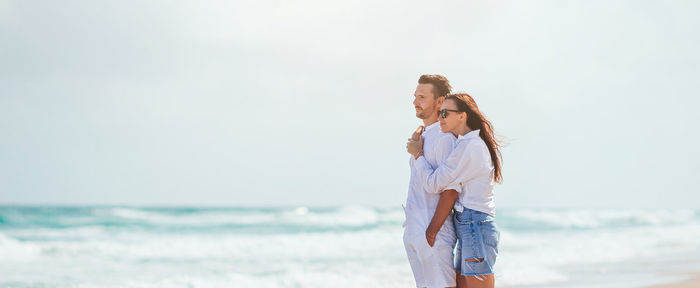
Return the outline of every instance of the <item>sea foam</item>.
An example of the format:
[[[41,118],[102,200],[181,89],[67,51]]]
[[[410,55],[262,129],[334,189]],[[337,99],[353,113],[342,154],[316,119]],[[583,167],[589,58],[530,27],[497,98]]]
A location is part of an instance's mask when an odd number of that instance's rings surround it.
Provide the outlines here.
[[[239,207],[223,208],[57,207],[0,207],[0,287],[44,286],[61,287],[320,287],[330,284],[341,287],[405,287],[414,285],[402,241],[403,210],[399,207],[379,208],[361,206],[323,207],[297,206],[274,208]],[[691,256],[700,253],[700,214],[693,210],[621,210],[563,209],[499,209],[495,221],[502,231],[495,276],[499,287],[555,286],[568,287],[620,273],[618,266],[640,273],[653,273],[678,265],[691,265],[699,260]]]

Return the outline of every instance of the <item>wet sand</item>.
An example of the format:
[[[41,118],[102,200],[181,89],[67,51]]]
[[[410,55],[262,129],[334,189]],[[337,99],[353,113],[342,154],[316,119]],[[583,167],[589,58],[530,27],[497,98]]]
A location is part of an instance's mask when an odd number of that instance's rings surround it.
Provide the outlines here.
[[[652,286],[648,287],[651,288],[696,288],[700,287],[700,271],[695,271],[697,272],[686,273],[682,275],[687,275],[692,277],[689,279],[674,283],[664,284]]]

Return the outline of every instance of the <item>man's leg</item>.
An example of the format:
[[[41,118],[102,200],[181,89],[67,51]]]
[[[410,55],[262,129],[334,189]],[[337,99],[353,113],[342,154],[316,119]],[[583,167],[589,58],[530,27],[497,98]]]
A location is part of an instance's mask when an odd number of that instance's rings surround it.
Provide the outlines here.
[[[423,265],[416,249],[411,241],[410,237],[407,237],[407,235],[404,235],[404,245],[409,263],[413,273],[414,279],[417,285],[418,286],[424,284]]]

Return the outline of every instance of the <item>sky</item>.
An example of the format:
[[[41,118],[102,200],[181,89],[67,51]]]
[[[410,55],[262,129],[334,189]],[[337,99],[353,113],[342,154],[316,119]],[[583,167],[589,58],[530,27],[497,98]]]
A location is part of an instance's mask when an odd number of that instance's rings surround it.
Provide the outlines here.
[[[413,111],[413,93],[420,74],[443,74],[450,80],[455,92],[469,92],[508,144],[502,149],[504,184],[496,186],[496,207],[575,208],[700,208],[699,163],[700,48],[700,2],[635,0],[505,1],[293,1],[0,1],[0,204],[49,205],[246,206],[329,206],[346,205],[399,206],[406,198],[409,170],[405,141],[421,122]]]

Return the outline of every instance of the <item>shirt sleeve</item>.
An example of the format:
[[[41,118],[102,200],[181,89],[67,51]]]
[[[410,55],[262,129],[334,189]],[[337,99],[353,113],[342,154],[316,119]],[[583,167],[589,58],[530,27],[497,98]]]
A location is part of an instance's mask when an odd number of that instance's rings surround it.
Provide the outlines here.
[[[443,135],[439,138],[436,150],[436,161],[439,167],[440,164],[445,162],[455,147],[455,138],[451,134],[447,135]],[[459,182],[453,182],[449,184],[444,188],[438,192],[441,192],[447,190],[456,190],[457,192],[461,192],[461,186]],[[431,164],[431,168],[435,169],[438,167],[434,167],[433,168]]]
[[[450,135],[445,135],[443,134],[438,140],[435,150],[436,161],[438,165],[443,162],[447,159],[454,148],[455,142],[454,137]],[[431,168],[437,168],[436,166]]]
[[[483,164],[491,160],[485,158],[482,149],[476,145],[466,142],[462,142],[461,145],[456,145],[455,149],[450,153],[446,160],[439,165],[436,169],[432,168],[425,158],[422,156],[417,159],[414,164],[418,178],[429,193],[438,194],[443,191],[448,187],[459,187],[458,189],[452,188],[461,193],[461,183],[466,182],[480,175],[484,172],[489,173],[489,170],[483,171],[486,166]]]

